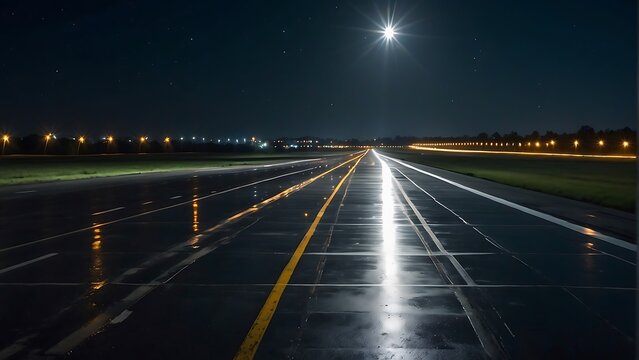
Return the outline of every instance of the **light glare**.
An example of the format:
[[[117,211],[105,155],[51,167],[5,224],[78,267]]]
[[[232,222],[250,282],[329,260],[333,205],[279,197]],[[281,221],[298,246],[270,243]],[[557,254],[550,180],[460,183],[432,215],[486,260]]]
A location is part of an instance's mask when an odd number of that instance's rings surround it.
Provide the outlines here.
[[[390,25],[387,25],[384,29],[383,34],[384,38],[388,41],[390,41],[394,39],[396,34],[394,26]]]

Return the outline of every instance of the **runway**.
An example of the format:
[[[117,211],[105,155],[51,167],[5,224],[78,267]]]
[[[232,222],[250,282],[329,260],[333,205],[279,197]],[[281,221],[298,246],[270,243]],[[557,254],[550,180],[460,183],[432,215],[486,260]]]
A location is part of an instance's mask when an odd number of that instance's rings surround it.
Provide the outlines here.
[[[628,359],[635,358],[636,247],[614,236],[529,209],[431,173],[427,167],[397,160],[373,149],[342,156],[235,170],[190,172],[34,186],[0,193],[0,359],[25,358],[119,359],[123,358],[308,359],[537,359],[541,358]]]

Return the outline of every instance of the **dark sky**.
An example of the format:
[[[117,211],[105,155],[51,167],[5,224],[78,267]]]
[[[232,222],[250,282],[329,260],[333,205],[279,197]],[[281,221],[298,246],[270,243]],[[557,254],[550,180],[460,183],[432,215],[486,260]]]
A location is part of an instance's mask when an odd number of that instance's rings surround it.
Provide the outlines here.
[[[598,128],[635,127],[636,93],[636,7],[634,0],[606,1],[444,1],[397,1],[395,14],[399,35],[387,48],[378,41],[380,14],[386,16],[388,1],[262,1],[17,1],[0,1],[0,127],[16,133],[55,131],[70,134],[140,134],[184,136],[296,136],[367,137],[405,135],[428,136],[538,130],[572,131],[585,124]]]

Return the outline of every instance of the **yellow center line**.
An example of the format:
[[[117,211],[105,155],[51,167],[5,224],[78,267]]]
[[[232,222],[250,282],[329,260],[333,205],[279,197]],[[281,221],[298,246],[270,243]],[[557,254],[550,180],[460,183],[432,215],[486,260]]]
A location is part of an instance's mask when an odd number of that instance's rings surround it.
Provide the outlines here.
[[[326,210],[337,193],[345,181],[353,172],[363,157],[370,151],[366,149],[366,152],[358,157],[354,165],[340,181],[322,206],[305,235],[297,247],[288,263],[283,270],[245,338],[234,358],[236,360],[249,360],[254,358],[260,343],[277,308],[282,295],[291,278],[294,271],[309,242],[313,235]]]
[[[357,156],[351,159],[345,161],[315,176],[303,181],[284,190],[260,202],[255,204],[248,208],[235,214],[212,227],[203,231],[199,234],[192,237],[187,243],[192,246],[197,244],[201,239],[204,236],[214,232],[221,228],[238,220],[249,214],[253,213],[257,211],[271,203],[281,199],[290,195],[290,194],[300,190],[320,178],[345,165],[351,162],[356,161],[367,153],[365,152],[358,158]]]
[[[152,288],[147,284],[141,284],[124,298],[106,308],[104,312],[99,314],[87,323],[64,338],[46,352],[50,354],[61,355],[68,353],[91,336],[107,326],[114,317],[112,314],[119,314],[124,310],[131,307],[151,292]],[[246,209],[232,216],[188,241],[189,245],[195,245],[203,236],[258,210],[273,202],[289,195],[294,192],[299,190],[325,175],[354,161],[359,161],[366,153],[359,152],[358,155],[331,168],[317,175],[284,190],[277,194]],[[178,273],[198,259],[214,250],[216,246],[210,245],[193,254],[186,259],[167,270],[151,282],[157,284],[167,282]],[[126,272],[115,279],[114,283],[120,282],[127,276]],[[107,281],[94,283],[94,288],[103,287]],[[162,254],[170,252],[182,247],[181,243]],[[10,346],[23,349],[25,345],[16,343]],[[148,263],[155,258],[151,258],[141,265]],[[172,274],[169,278],[164,278],[165,274]]]

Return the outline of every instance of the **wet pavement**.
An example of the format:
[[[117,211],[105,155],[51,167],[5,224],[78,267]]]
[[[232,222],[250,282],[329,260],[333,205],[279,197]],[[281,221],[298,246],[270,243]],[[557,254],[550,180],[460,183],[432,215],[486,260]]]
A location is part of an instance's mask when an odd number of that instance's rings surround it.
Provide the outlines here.
[[[37,187],[38,192],[0,194],[0,358],[65,358],[84,359],[161,358],[442,359],[635,358],[636,251],[612,243],[606,237],[580,232],[465,190],[398,162],[373,152],[277,166],[83,184],[76,187]]]

